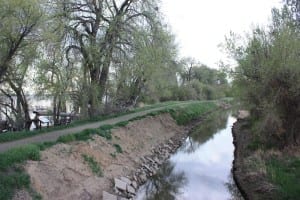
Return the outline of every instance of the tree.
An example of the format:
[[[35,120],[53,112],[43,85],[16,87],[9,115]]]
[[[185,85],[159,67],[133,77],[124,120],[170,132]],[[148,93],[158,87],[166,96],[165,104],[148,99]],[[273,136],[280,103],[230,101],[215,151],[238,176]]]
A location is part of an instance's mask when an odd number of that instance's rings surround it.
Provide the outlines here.
[[[31,42],[34,36],[34,32],[36,29],[42,15],[40,11],[39,5],[37,0],[30,0],[26,1],[18,0],[9,0],[11,1],[0,0],[0,16],[1,20],[0,25],[0,46],[1,44],[0,53],[0,83],[3,82],[3,79],[12,64],[12,62],[18,54],[20,50],[25,49]]]
[[[0,35],[0,42],[1,46],[0,51],[0,80],[1,84],[0,89],[2,95],[6,97],[4,101],[1,102],[2,106],[1,112],[7,115],[7,116],[16,129],[29,128],[30,124],[30,119],[27,99],[24,89],[24,85],[26,84],[27,74],[29,67],[34,59],[38,29],[38,25],[41,19],[42,13],[39,6],[39,2],[35,0],[25,1],[18,0],[6,1],[0,0],[0,14],[1,18],[0,27],[1,28]],[[9,110],[10,114],[6,111]]]
[[[99,106],[102,102],[106,89],[110,68],[116,54],[121,53],[125,54],[132,44],[132,34],[137,27],[150,28],[149,24],[154,23],[154,14],[156,10],[155,1],[140,1],[125,0],[121,1],[109,0],[87,0],[79,1],[70,0],[66,1],[57,1],[51,5],[56,6],[56,10],[60,10],[59,18],[64,16],[65,26],[68,32],[68,42],[66,45],[66,50],[67,58],[70,59],[72,55],[76,56],[78,53],[82,59],[83,75],[86,81],[86,91],[89,91],[89,95],[88,103],[92,105],[92,110],[96,111]]]
[[[292,15],[286,6],[282,11],[277,10],[273,10],[273,22],[268,31],[261,28],[254,29],[245,46],[237,46],[229,42],[228,46],[239,64],[234,73],[234,83],[239,90],[241,99],[250,107],[253,117],[259,119],[260,123],[258,131],[266,142],[282,146],[297,143],[299,138],[300,108],[300,62],[298,54],[300,49],[299,28],[294,25]]]

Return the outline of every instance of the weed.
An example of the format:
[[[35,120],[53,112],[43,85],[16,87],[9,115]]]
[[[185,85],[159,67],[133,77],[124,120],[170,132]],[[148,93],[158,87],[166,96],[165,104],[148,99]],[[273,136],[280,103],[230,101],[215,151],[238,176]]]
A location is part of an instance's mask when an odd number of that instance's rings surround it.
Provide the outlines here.
[[[121,121],[123,122],[119,122],[114,125],[118,127],[123,127],[127,125],[128,125],[129,121]]]
[[[82,154],[82,156],[85,162],[87,162],[93,173],[98,176],[103,176],[103,173],[101,168],[97,162],[96,162],[94,158],[85,154]]]
[[[36,145],[30,144],[32,145],[27,145],[22,147],[16,148],[11,149],[5,152],[0,154],[0,170],[5,170],[10,167],[16,164],[21,163],[27,160],[40,160],[40,150],[38,146]]]
[[[65,143],[69,143],[70,142],[75,141],[76,137],[75,139],[75,134],[70,134],[61,136],[57,139],[57,142]]]
[[[277,186],[278,186],[279,190],[280,199],[298,199],[300,196],[300,159],[298,158],[291,158],[283,160],[279,160],[273,158],[267,163],[267,167],[268,175],[271,181]]]
[[[116,152],[112,153],[109,154],[114,158],[116,158]]]
[[[107,124],[100,126],[99,129],[104,130],[109,130],[115,127],[115,126],[110,124]]]
[[[97,134],[102,137],[106,138],[107,140],[111,140],[112,138],[111,132],[108,128],[107,130],[100,129],[99,128]]]
[[[12,199],[15,189],[26,188],[27,190],[30,186],[30,177],[26,174],[22,172],[9,172],[11,173],[7,174],[0,173],[0,199]]]
[[[113,144],[113,145],[115,148],[117,153],[123,153],[123,151],[120,145],[118,144]]]

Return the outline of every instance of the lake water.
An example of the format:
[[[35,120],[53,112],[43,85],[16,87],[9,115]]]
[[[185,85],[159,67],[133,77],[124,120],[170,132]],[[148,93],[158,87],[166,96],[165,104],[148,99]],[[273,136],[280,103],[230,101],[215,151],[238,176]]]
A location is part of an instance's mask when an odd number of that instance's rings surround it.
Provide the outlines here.
[[[136,199],[141,200],[151,199],[156,200],[170,200],[174,199],[179,200],[216,200],[239,199],[243,199],[240,195],[234,183],[231,172],[233,157],[234,146],[231,131],[232,126],[236,119],[228,112],[215,113],[211,115],[197,127],[193,131],[186,140],[181,148],[179,148],[175,154],[171,156],[169,160],[163,164],[157,175],[152,178],[143,186],[139,190]]]

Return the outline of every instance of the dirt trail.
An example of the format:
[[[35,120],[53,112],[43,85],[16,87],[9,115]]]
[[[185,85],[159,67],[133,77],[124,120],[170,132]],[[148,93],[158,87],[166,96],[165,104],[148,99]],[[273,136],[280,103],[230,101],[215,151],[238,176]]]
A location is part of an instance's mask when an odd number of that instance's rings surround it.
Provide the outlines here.
[[[88,129],[98,128],[100,126],[107,124],[114,124],[119,122],[126,121],[139,116],[143,116],[148,114],[152,112],[158,111],[175,106],[179,106],[182,105],[191,103],[189,102],[182,102],[184,103],[180,103],[173,105],[161,107],[148,110],[130,114],[98,122],[90,123],[79,126],[74,127],[61,130],[53,131],[46,133],[27,138],[9,142],[0,144],[0,152],[3,152],[12,148],[32,143],[36,143],[56,141],[60,136],[75,133]]]

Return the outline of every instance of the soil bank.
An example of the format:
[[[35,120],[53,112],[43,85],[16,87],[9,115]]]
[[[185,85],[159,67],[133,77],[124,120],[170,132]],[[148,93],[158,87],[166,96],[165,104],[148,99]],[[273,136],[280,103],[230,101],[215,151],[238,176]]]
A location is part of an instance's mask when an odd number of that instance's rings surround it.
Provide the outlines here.
[[[153,153],[157,145],[166,143],[173,137],[183,138],[188,132],[186,128],[177,125],[174,119],[168,114],[164,114],[152,117],[152,116],[140,120],[131,122],[123,128],[112,129],[112,140],[108,140],[99,136],[95,135],[92,140],[81,142],[74,142],[66,144],[61,143],[54,146],[41,152],[41,161],[27,161],[25,168],[26,172],[30,175],[32,188],[41,195],[43,199],[69,200],[78,199],[102,199],[103,191],[114,193],[113,189],[114,185],[113,181],[115,177],[132,177],[142,161],[142,158]],[[84,158],[85,156],[92,157],[101,168],[103,176],[96,176],[89,165]],[[122,153],[118,152],[116,146],[121,148]]]
[[[254,152],[248,148],[253,139],[253,134],[249,133],[251,128],[248,121],[243,119],[238,119],[238,121],[234,124],[232,129],[233,137],[233,142],[235,147],[234,154],[233,168],[232,169],[235,182],[241,193],[246,200],[270,199],[274,199],[274,195],[275,187],[268,181],[265,166],[259,166],[261,161],[263,161],[263,152],[261,151]]]

